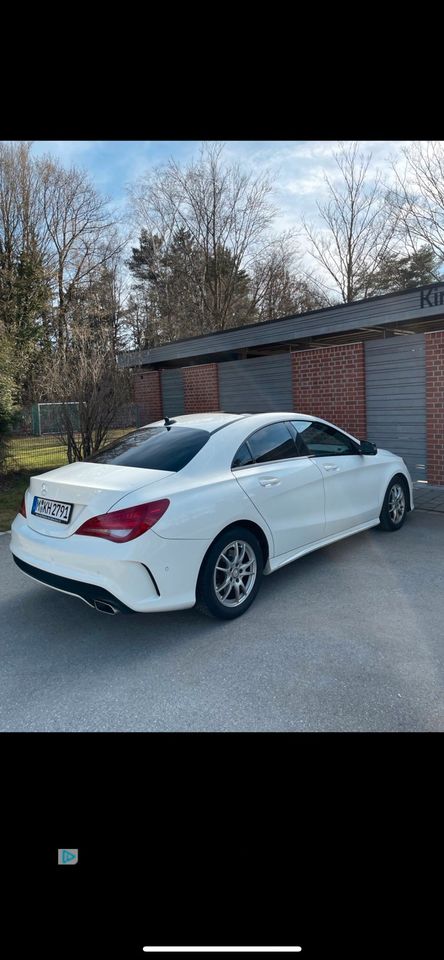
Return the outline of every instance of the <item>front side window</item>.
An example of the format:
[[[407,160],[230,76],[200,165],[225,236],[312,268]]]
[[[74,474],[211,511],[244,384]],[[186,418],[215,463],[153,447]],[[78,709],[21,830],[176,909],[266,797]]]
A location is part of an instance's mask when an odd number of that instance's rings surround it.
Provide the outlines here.
[[[319,457],[328,456],[349,455],[358,453],[356,448],[350,438],[338,430],[325,424],[307,421],[293,421],[294,426],[300,435],[310,456],[315,456]]]
[[[306,457],[310,454],[303,441],[301,432],[297,429],[295,422],[287,421],[287,424],[291,430],[293,434],[296,448],[296,457]]]
[[[292,434],[284,422],[268,425],[258,430],[248,438],[247,443],[242,445],[241,449],[246,446],[251,452],[251,462],[262,463],[296,457],[297,455],[295,443]]]
[[[143,428],[122,437],[92,457],[87,458],[87,462],[93,462],[150,469],[173,472],[177,472],[187,465],[206,443],[210,435],[209,431],[185,427],[174,427],[161,426]]]

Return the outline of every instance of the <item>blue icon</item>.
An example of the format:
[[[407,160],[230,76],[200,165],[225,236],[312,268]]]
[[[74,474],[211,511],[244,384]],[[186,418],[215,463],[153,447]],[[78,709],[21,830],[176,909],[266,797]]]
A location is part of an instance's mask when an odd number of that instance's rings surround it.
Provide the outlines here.
[[[67,849],[63,848],[58,850],[58,864],[61,865],[70,864],[74,864],[78,862],[78,849]]]

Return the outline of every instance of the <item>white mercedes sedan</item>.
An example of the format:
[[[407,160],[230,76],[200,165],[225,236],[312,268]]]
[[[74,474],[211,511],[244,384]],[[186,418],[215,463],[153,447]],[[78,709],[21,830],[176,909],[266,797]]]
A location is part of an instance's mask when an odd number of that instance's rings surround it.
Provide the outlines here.
[[[152,423],[117,440],[89,460],[67,465],[33,477],[12,526],[11,547],[15,562],[25,574],[46,585],[79,598],[103,613],[167,611],[194,607],[219,618],[232,619],[244,613],[257,595],[263,574],[269,574],[309,552],[380,524],[385,531],[399,530],[413,505],[413,489],[408,469],[401,458],[366,441],[358,439],[319,418],[297,413],[230,414],[217,412],[182,416]]]

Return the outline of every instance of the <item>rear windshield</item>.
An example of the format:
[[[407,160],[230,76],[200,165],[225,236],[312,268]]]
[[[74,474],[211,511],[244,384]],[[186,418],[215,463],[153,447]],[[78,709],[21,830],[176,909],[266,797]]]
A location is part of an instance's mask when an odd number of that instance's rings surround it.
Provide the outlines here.
[[[168,471],[177,472],[189,463],[205,444],[209,438],[210,433],[204,430],[185,427],[171,427],[162,426],[143,428],[126,435],[108,446],[94,456],[87,458],[87,462],[92,462]]]

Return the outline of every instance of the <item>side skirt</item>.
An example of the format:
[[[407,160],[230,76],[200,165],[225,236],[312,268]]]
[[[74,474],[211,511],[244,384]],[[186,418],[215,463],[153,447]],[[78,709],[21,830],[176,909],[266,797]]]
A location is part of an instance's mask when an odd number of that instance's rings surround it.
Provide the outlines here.
[[[323,547],[336,542],[354,534],[358,533],[379,525],[379,518],[359,525],[342,532],[316,542],[304,545],[295,552],[288,553],[272,558],[268,560],[263,572],[267,575],[282,567],[300,557]]]

